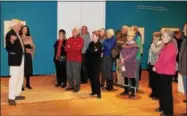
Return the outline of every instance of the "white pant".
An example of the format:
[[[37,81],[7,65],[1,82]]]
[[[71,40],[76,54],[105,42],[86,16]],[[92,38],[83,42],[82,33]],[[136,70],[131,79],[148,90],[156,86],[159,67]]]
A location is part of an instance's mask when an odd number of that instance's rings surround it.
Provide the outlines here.
[[[23,55],[21,65],[19,66],[10,66],[10,72],[9,87],[9,99],[14,100],[15,100],[15,97],[20,95],[20,92],[21,94],[24,78],[24,57]]]

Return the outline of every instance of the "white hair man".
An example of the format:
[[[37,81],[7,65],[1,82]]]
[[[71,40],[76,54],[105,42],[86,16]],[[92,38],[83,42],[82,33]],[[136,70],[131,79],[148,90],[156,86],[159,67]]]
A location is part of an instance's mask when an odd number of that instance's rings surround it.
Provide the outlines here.
[[[19,32],[21,28],[21,24],[20,20],[16,19],[12,19],[10,23],[11,30],[6,34],[6,47],[5,47],[8,53],[8,64],[10,67],[10,71],[9,88],[9,92],[8,101],[9,105],[16,105],[15,99],[16,100],[26,99],[24,98],[26,97],[20,95],[22,88],[24,77],[24,54],[25,50],[22,39],[21,38],[19,34]]]
[[[83,83],[87,83],[88,81],[88,73],[86,65],[87,65],[86,62],[86,57],[85,53],[88,47],[91,40],[90,35],[88,31],[88,27],[86,26],[82,26],[81,31],[81,36],[84,40],[84,45],[82,51],[82,57],[81,72],[81,82]]]
[[[82,56],[81,52],[83,48],[84,44],[84,40],[80,37],[80,29],[78,28],[74,28],[72,31],[72,37],[70,37],[67,41],[65,48],[65,50],[67,53],[67,62],[66,66],[67,74],[68,83],[69,87],[65,89],[68,91],[73,90],[75,91],[73,92],[78,92],[80,89],[80,74],[81,68]]]

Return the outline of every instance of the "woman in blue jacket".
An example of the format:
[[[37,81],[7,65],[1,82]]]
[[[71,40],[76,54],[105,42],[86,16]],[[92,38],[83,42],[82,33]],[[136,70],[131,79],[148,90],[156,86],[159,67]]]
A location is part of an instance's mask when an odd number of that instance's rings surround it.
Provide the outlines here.
[[[115,42],[116,44],[115,40],[116,41],[114,37],[114,30],[112,29],[108,29],[107,32],[107,39],[104,40],[103,45],[103,57],[104,61],[103,59],[104,76],[106,79],[106,89],[110,91],[111,90],[113,89],[113,81],[112,68],[113,62],[111,54],[112,49],[115,47]]]

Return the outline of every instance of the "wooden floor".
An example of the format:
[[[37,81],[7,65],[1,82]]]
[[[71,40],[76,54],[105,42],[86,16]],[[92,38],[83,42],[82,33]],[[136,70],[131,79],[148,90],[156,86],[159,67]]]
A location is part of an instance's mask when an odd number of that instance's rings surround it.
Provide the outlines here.
[[[110,92],[106,91],[107,90],[102,90],[102,99],[98,99],[94,97],[89,96],[90,88],[89,84],[85,84],[81,85],[81,89],[79,93],[67,92],[63,89],[54,87],[55,81],[55,76],[38,76],[32,77],[31,82],[34,89],[30,90],[26,89],[22,94],[27,98],[22,101],[17,101],[17,106],[10,106],[7,104],[8,88],[8,78],[1,78],[1,116],[9,115],[16,116],[20,115],[25,116],[49,116],[72,115],[77,116],[90,115],[97,116],[95,115],[106,116],[112,115],[129,116],[157,116],[161,115],[153,110],[158,107],[158,101],[154,101],[149,98],[150,91],[148,88],[148,84],[147,79],[148,75],[146,71],[143,71],[142,78],[140,82],[140,92],[138,92],[136,98],[132,99],[128,99],[127,97],[123,97],[118,94],[124,90],[116,86],[114,91]],[[174,100],[174,104],[175,114],[178,116],[182,113],[186,112],[186,105],[181,101],[185,98],[182,94],[177,92],[177,84],[173,83]]]

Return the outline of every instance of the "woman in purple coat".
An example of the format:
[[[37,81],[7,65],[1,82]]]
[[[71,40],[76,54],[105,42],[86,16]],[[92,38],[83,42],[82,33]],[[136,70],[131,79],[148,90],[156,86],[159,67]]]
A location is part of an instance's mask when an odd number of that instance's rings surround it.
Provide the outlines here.
[[[127,37],[127,41],[123,46],[123,47],[120,53],[120,61],[121,61],[124,80],[124,92],[120,94],[123,95],[129,95],[129,98],[133,98],[135,97],[136,81],[135,77],[136,67],[136,55],[138,51],[138,46],[134,40],[135,36],[135,32],[131,30],[128,30]],[[129,93],[130,91],[130,95]]]

